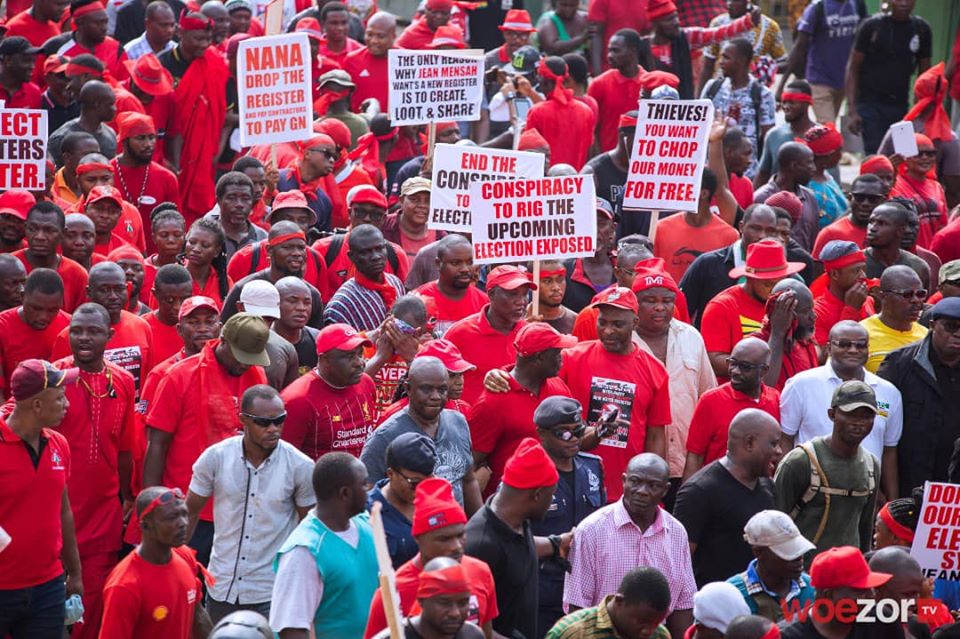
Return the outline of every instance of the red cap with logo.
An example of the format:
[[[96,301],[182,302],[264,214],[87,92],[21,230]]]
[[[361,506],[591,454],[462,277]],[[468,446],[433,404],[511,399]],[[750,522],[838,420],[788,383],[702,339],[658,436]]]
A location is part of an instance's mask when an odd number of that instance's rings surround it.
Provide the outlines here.
[[[592,305],[596,307],[604,305],[631,311],[634,313],[639,313],[639,306],[635,294],[630,289],[623,287],[611,287],[596,296]]]
[[[109,185],[101,185],[93,188],[89,193],[85,205],[89,206],[96,203],[107,200],[112,201],[120,207],[123,205],[123,200],[119,190]]]
[[[634,266],[635,276],[632,286],[632,291],[636,293],[652,288],[664,288],[675,293],[679,293],[679,289],[675,281],[671,275],[664,270],[666,261],[662,258],[650,258],[639,262]]]
[[[417,486],[414,499],[414,513],[411,532],[415,537],[427,532],[457,524],[463,524],[467,522],[467,518],[463,509],[454,497],[451,484],[447,480],[437,477],[430,477],[420,482]]]
[[[518,354],[523,357],[527,357],[551,348],[570,348],[578,343],[577,338],[571,335],[561,334],[548,324],[541,322],[534,322],[524,325],[518,332],[513,342]]]
[[[369,348],[373,347],[373,343],[364,336],[359,333],[352,327],[343,323],[335,323],[326,327],[319,332],[316,342],[317,354],[321,355],[332,350],[342,350],[347,351],[352,350],[362,345]]]

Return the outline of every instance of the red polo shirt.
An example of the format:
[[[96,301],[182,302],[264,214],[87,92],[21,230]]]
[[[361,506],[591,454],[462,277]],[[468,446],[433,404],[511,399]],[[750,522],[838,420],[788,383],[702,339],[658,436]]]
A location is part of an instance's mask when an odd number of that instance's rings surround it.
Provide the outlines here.
[[[376,418],[376,388],[372,379],[364,373],[358,384],[339,389],[328,385],[314,369],[297,379],[281,392],[288,415],[281,437],[315,460],[327,452],[346,452],[358,458],[368,435],[372,432]]]
[[[443,336],[459,348],[464,359],[474,365],[476,369],[464,373],[464,387],[462,399],[471,404],[475,403],[483,390],[483,378],[488,371],[494,368],[504,368],[514,364],[516,356],[514,345],[516,334],[525,324],[524,320],[517,322],[509,333],[503,334],[493,329],[486,317],[490,304],[486,304],[480,311],[457,322]]]
[[[422,298],[427,306],[428,316],[434,317],[437,321],[437,331],[441,336],[456,322],[479,311],[485,305],[489,303],[487,294],[470,284],[461,300],[454,300],[447,297],[440,291],[437,281],[431,281],[417,288],[414,293]]]
[[[734,345],[746,337],[760,330],[765,311],[764,303],[757,300],[743,289],[740,285],[734,285],[717,294],[706,306],[701,324],[701,331],[707,352],[730,353]]]
[[[356,85],[351,100],[351,110],[359,113],[361,103],[365,100],[372,97],[378,99],[382,111],[387,113],[389,108],[388,99],[389,77],[388,56],[374,57],[366,46],[347,55],[343,60],[343,67],[350,75]]]
[[[57,336],[70,323],[70,316],[61,310],[45,329],[37,330],[29,326],[21,317],[19,313],[21,306],[0,312],[0,365],[2,365],[2,376],[0,376],[0,390],[5,398],[7,391],[7,380],[19,363],[27,359],[36,358],[50,360],[54,342]]]
[[[829,341],[829,332],[836,323],[843,320],[850,320],[858,322],[868,317],[865,304],[859,309],[854,309],[848,306],[828,289],[814,300],[814,310],[816,315],[815,332],[814,337],[817,344],[824,345]]]
[[[855,243],[861,248],[866,248],[866,228],[861,228],[852,224],[849,216],[844,216],[820,230],[816,238],[812,254],[815,259],[819,259],[820,251],[829,241],[836,240],[850,241]]]
[[[686,447],[688,452],[704,456],[704,466],[726,454],[729,425],[735,415],[745,408],[757,408],[766,412],[780,422],[780,393],[777,389],[761,384],[761,395],[758,401],[737,390],[728,382],[703,394],[697,403],[691,420]]]
[[[266,239],[255,243],[246,245],[237,251],[231,258],[227,267],[227,273],[232,280],[237,281],[247,276],[269,267],[270,263],[266,248]],[[332,293],[327,289],[328,283],[327,269],[323,257],[312,248],[308,246],[305,261],[304,275],[302,279],[317,288],[323,299],[328,299]]]
[[[12,94],[4,88],[0,86],[0,96],[5,102],[5,108],[11,109],[15,108],[22,109],[40,109],[42,92],[40,88],[32,82],[27,82],[22,85],[17,92]]]
[[[567,384],[573,397],[583,404],[586,422],[596,422],[604,410],[611,406],[619,407],[620,419],[630,422],[628,427],[619,427],[615,434],[604,440],[590,452],[599,456],[603,461],[608,502],[612,503],[622,496],[621,476],[631,458],[645,450],[646,428],[662,428],[671,423],[670,399],[666,369],[658,360],[635,345],[629,354],[620,355],[607,352],[599,341],[588,341],[564,351],[560,376]]]
[[[595,116],[586,104],[572,99],[565,105],[554,99],[550,98],[533,106],[528,115],[526,128],[535,129],[548,141],[550,148],[550,163],[554,165],[564,163],[572,166],[579,171],[587,160],[588,152],[594,138]]]
[[[4,414],[0,419],[0,527],[7,531],[12,540],[9,545],[0,555],[0,590],[12,590],[35,586],[51,580],[64,572],[60,557],[62,545],[61,518],[61,502],[71,468],[70,446],[64,436],[48,428],[41,429],[39,459],[34,463],[32,449],[10,429],[5,420],[8,414]]]
[[[152,336],[152,331],[147,321],[134,314],[122,309],[120,320],[112,326],[114,334],[107,343],[104,358],[130,373],[133,377],[137,390],[149,371]],[[59,334],[54,342],[51,356],[54,360],[71,356],[69,341],[68,328],[64,328]]]
[[[71,313],[80,305],[86,301],[86,291],[88,280],[88,273],[80,264],[64,256],[60,256],[56,270],[63,281],[64,287],[64,296],[62,308],[65,312]],[[28,275],[33,269],[26,257],[26,249],[22,249],[11,254],[20,260]]]
[[[635,77],[629,78],[616,69],[606,71],[594,79],[590,84],[588,90],[588,95],[596,100],[599,110],[599,139],[602,152],[614,149],[617,145],[619,119],[621,115],[638,108],[641,86],[640,79],[644,71],[641,67]]]
[[[539,393],[535,395],[516,381],[511,374],[509,378],[510,391],[503,393],[491,393],[484,390],[470,410],[468,417],[473,451],[487,454],[487,461],[492,473],[484,494],[484,498],[495,493],[499,485],[506,462],[512,456],[520,442],[527,437],[537,437],[533,414],[541,402],[548,397],[556,395],[570,397],[571,393],[565,382],[558,377],[548,378],[542,385]]]
[[[166,360],[183,349],[183,341],[178,332],[176,326],[167,325],[160,321],[155,312],[140,317],[150,326],[152,334],[152,341],[150,345],[150,368]]]
[[[347,56],[355,51],[363,48],[362,44],[348,37],[343,50],[338,52],[334,52],[329,49],[326,40],[322,41],[320,44],[318,53],[334,62],[339,66],[342,67]]]

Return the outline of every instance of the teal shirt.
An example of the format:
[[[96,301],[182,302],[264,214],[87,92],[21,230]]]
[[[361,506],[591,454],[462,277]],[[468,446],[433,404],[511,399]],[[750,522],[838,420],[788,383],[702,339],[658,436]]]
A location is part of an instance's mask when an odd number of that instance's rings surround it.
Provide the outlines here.
[[[815,193],[820,213],[818,223],[821,229],[830,224],[846,213],[849,204],[840,187],[828,172],[826,181],[822,182],[812,180],[806,185]]]
[[[368,514],[364,513],[356,516],[352,520],[358,531],[358,543],[355,549],[331,531],[311,511],[300,523],[283,544],[275,557],[273,568],[275,573],[281,556],[299,545],[306,548],[313,556],[323,583],[323,596],[314,617],[314,626],[316,637],[326,639],[356,639],[364,635],[371,601],[378,586],[378,576],[379,572]]]

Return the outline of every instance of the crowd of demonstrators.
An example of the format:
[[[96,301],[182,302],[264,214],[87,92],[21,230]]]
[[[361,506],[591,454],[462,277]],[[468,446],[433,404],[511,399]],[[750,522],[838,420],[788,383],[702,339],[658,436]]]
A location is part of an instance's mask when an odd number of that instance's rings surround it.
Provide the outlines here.
[[[309,139],[245,148],[239,142],[238,46],[267,31],[263,5],[243,0],[7,0],[0,28],[0,96],[6,109],[43,109],[48,119],[45,188],[0,191],[0,524],[0,637],[122,639],[374,638],[466,639],[947,637],[960,630],[960,586],[948,580],[927,581],[907,551],[918,528],[925,481],[960,483],[960,139],[948,111],[960,108],[959,38],[948,61],[933,61],[934,31],[907,0],[892,0],[871,16],[862,0],[790,0],[790,30],[746,0],[560,0],[536,22],[521,5],[426,0],[406,25],[372,1],[295,0],[284,6],[282,29],[308,35],[314,120]],[[471,235],[430,227],[433,163],[426,126],[393,127],[388,117],[390,50],[483,49],[484,89],[478,122],[436,122],[435,142],[542,154],[547,175],[591,175],[596,189],[594,252],[586,257],[476,265]],[[716,107],[694,210],[651,213],[624,208],[627,176],[643,101],[699,98]],[[937,599],[938,613],[891,624],[789,617],[816,600],[922,597]],[[384,595],[373,519],[381,521],[398,601]],[[917,153],[906,155],[890,125],[911,122]],[[859,133],[866,154],[850,184],[845,171]]]

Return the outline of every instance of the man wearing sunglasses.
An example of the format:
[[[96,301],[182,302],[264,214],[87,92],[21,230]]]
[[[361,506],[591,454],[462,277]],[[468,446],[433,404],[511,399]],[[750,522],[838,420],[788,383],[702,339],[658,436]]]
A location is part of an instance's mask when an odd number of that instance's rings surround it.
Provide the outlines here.
[[[913,487],[923,485],[923,481],[960,481],[960,460],[954,453],[954,443],[960,436],[957,414],[960,409],[960,386],[956,383],[960,378],[960,298],[947,298],[937,303],[931,311],[931,330],[922,340],[893,352],[885,359],[878,372],[879,376],[889,381],[899,389],[903,399],[904,411],[903,434],[898,445],[899,477],[899,495],[908,495]]]
[[[195,462],[187,496],[190,521],[188,537],[192,534],[203,508],[213,499],[214,538],[209,570],[217,581],[208,591],[207,608],[213,623],[237,610],[253,610],[268,618],[274,578],[272,563],[277,550],[315,503],[311,480],[313,465],[309,457],[279,438],[287,415],[282,398],[268,385],[254,385],[243,393],[239,409],[239,418],[244,434],[228,438],[206,449]]]
[[[886,355],[895,350],[921,340],[927,333],[927,329],[918,323],[928,293],[915,271],[908,266],[896,265],[885,269],[880,279],[880,300],[882,308],[879,314],[871,316],[861,322],[869,335],[869,355],[865,369],[875,373]]]
[[[294,165],[280,170],[277,190],[281,192],[298,189],[306,196],[308,205],[316,215],[316,229],[323,231],[328,231],[333,229],[334,197],[343,209],[343,217],[346,218],[345,206],[339,196],[332,173],[335,162],[340,158],[335,141],[327,134],[316,134],[312,138],[298,143],[300,151],[300,157]]]
[[[819,255],[828,242],[835,240],[851,241],[861,248],[866,247],[866,235],[870,216],[874,209],[885,201],[887,193],[887,188],[879,177],[871,173],[856,176],[847,195],[850,203],[849,214],[841,217],[819,231],[814,247],[813,255]]]

